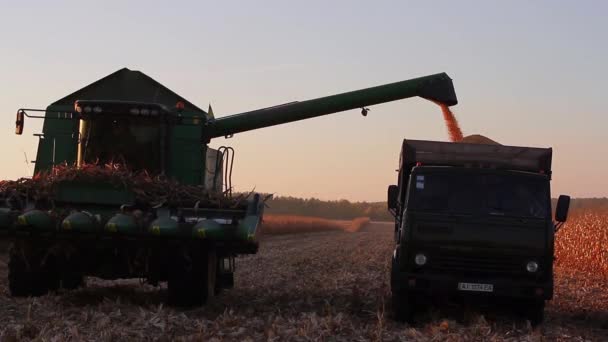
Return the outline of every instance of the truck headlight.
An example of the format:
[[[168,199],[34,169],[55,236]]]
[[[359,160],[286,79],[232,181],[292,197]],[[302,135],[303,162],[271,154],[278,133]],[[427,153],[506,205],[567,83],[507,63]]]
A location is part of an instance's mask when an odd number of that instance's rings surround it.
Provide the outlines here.
[[[425,265],[427,261],[427,257],[424,254],[420,253],[415,255],[415,259],[414,260],[416,265],[421,266]]]
[[[536,273],[539,267],[538,263],[535,261],[529,261],[526,266],[526,270],[531,273]]]

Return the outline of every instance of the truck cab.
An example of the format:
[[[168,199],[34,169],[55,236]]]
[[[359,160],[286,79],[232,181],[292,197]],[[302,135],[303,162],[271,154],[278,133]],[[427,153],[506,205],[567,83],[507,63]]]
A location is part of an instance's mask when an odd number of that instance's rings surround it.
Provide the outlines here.
[[[542,322],[545,301],[553,297],[553,261],[555,228],[566,220],[569,202],[569,196],[560,196],[554,222],[552,216],[550,184],[551,174],[551,149],[494,145],[421,141],[410,140],[403,143],[397,185],[390,186],[388,192],[389,209],[395,217],[395,247],[392,261],[391,282],[394,316],[399,320],[412,321],[416,312],[431,295],[436,298],[458,297],[467,300],[487,301],[493,298],[502,298],[518,304],[524,315],[534,324]]]

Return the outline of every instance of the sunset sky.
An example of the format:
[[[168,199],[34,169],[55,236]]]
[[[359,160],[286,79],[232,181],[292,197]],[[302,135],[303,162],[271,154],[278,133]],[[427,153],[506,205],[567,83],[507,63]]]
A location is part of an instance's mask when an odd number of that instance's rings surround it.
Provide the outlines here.
[[[40,131],[42,121],[27,120],[23,137],[14,135],[14,114],[19,107],[44,108],[51,102],[123,67],[146,73],[200,107],[212,104],[216,117],[298,100],[303,100],[446,71],[454,81],[459,103],[454,109],[465,135],[479,133],[505,144],[554,148],[553,171],[553,196],[563,193],[578,197],[608,197],[608,121],[605,103],[608,75],[608,1],[502,1],[376,1],[293,1],[205,2],[101,1],[96,5],[84,1],[34,2],[12,2],[0,0],[0,124],[3,158],[0,179],[13,179],[31,174],[33,167],[24,161],[34,159],[38,140],[31,135]],[[416,98],[371,107],[369,115],[364,118],[356,110],[240,134],[229,140],[214,139],[210,146],[231,145],[236,149],[233,182],[238,190],[251,190],[303,197],[376,201],[384,200],[387,186],[396,182],[396,168],[402,139],[448,140],[448,136],[438,105]]]

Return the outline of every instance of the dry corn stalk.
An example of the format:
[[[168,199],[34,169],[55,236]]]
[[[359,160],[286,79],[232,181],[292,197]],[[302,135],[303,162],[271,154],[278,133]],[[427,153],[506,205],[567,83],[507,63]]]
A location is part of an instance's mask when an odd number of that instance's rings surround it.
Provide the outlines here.
[[[15,181],[0,181],[0,197],[23,203],[27,200],[36,202],[53,203],[57,186],[63,182],[86,183],[103,183],[116,188],[125,188],[133,192],[136,202],[147,205],[191,206],[198,202],[200,207],[224,208],[228,207],[233,208],[239,207],[245,204],[246,194],[232,197],[220,192],[206,190],[203,185],[196,185],[182,184],[163,175],[153,175],[145,171],[132,171],[123,164],[109,163],[104,165],[90,164],[82,165],[78,167],[66,164],[57,165],[49,172],[38,173],[32,178],[22,178]]]

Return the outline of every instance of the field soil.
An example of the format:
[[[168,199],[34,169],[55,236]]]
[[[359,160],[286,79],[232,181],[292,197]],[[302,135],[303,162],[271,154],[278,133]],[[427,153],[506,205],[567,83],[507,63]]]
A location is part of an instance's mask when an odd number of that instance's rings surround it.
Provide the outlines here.
[[[86,289],[34,298],[13,298],[8,296],[6,253],[0,257],[0,340],[7,341],[41,338],[47,340],[144,340],[279,341],[283,340],[304,341],[314,340],[351,341],[383,340],[388,341],[462,341],[560,341],[604,341],[608,339],[608,280],[604,275],[580,274],[570,268],[556,268],[556,298],[547,305],[545,324],[535,329],[514,314],[500,308],[464,308],[460,306],[442,305],[431,307],[413,327],[390,320],[389,287],[389,263],[392,250],[392,223],[370,223],[357,233],[335,231],[267,236],[262,238],[259,254],[238,259],[235,289],[224,292],[206,307],[188,310],[175,309],[165,306],[166,288],[139,284],[137,280],[109,281],[89,278]]]

